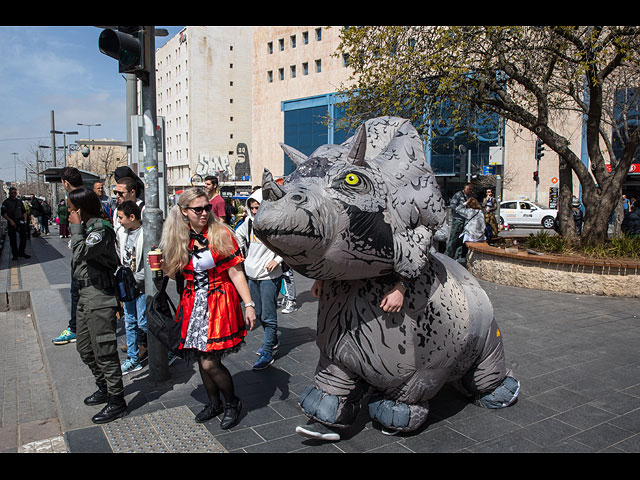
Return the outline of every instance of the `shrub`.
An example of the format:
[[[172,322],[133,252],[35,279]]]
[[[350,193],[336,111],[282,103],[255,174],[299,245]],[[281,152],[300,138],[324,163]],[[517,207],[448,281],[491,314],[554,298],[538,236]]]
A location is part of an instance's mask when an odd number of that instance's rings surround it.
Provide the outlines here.
[[[550,235],[545,231],[543,230],[535,234],[530,234],[526,241],[527,248],[550,253],[566,253],[572,251],[566,240],[562,236]]]
[[[640,237],[621,234],[605,241],[604,243],[593,245],[587,245],[580,248],[578,252],[590,257],[599,258],[625,258],[640,259]],[[544,230],[535,234],[530,234],[526,241],[527,248],[548,253],[569,253],[576,252],[576,249],[571,248],[566,240],[561,236],[551,236]]]

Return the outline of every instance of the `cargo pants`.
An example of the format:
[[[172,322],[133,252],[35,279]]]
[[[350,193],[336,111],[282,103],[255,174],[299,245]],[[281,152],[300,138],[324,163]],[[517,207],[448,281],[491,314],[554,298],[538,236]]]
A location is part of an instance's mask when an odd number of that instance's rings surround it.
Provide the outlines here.
[[[76,332],[77,338],[76,343],[78,352],[82,360],[89,368],[94,376],[96,383],[99,387],[106,386],[109,394],[114,395],[123,395],[122,373],[117,349],[116,334],[116,327],[118,306],[115,300],[107,299],[101,291],[91,285],[80,289],[80,297],[78,301],[76,317],[77,328]]]

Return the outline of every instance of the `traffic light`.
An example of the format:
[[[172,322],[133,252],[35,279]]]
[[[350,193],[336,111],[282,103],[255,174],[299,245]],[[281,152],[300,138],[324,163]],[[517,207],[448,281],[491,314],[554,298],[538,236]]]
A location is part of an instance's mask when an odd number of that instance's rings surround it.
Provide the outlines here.
[[[536,147],[535,158],[539,161],[544,154],[543,152],[545,149],[543,145],[545,145],[544,144],[541,139],[538,138],[536,141]]]
[[[539,178],[538,171],[534,171],[533,174],[533,180],[537,183],[539,183]]]
[[[132,73],[141,76],[148,72],[149,65],[145,65],[145,26],[118,26],[116,29],[108,28],[102,31],[99,37],[99,48],[100,52],[119,61],[119,73]]]

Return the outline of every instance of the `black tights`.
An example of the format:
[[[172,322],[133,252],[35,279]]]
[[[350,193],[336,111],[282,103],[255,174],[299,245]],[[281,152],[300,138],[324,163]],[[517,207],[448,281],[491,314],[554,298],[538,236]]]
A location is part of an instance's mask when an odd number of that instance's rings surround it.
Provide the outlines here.
[[[220,406],[220,391],[224,397],[226,403],[231,403],[236,399],[232,377],[229,371],[221,362],[221,358],[216,355],[200,355],[198,362],[199,370],[209,399],[209,403],[215,407]]]

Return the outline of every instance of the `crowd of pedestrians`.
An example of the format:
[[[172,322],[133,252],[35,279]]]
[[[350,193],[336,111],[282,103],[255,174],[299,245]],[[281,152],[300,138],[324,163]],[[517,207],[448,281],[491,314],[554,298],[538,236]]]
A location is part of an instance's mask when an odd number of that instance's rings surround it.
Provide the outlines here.
[[[52,342],[56,345],[75,344],[81,360],[93,374],[97,390],[83,399],[86,405],[102,407],[92,418],[93,423],[106,423],[121,417],[128,411],[123,392],[123,376],[142,369],[147,355],[147,331],[143,249],[144,233],[142,218],[144,186],[130,169],[116,171],[113,196],[106,195],[103,182],[95,182],[92,189],[84,187],[80,170],[65,166],[60,176],[65,195],[53,212],[47,202],[37,198],[18,198],[16,187],[10,187],[9,197],[2,205],[2,215],[6,220],[14,259],[31,257],[25,251],[29,236],[49,235],[49,221],[58,224],[60,238],[69,239],[67,245],[72,253],[70,287],[70,318],[65,328]],[[238,207],[224,200],[219,193],[217,177],[206,177],[204,188],[186,189],[167,213],[159,246],[163,252],[162,269],[181,286],[178,311],[183,320],[181,357],[197,364],[209,401],[195,417],[195,422],[204,422],[220,415],[222,428],[230,428],[238,422],[243,404],[235,394],[232,377],[222,360],[243,346],[246,333],[260,324],[264,330],[264,339],[253,370],[264,370],[274,363],[278,342],[278,296],[283,296],[281,313],[286,314],[297,310],[293,271],[255,236],[251,225],[262,200],[260,187],[255,188],[243,207]],[[132,285],[125,299],[118,283],[130,274]],[[126,334],[124,344],[117,346],[117,325],[121,320]],[[169,352],[168,364],[175,362],[179,357]],[[118,348],[127,354],[124,362],[120,362]]]

